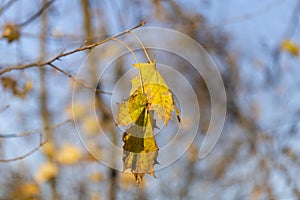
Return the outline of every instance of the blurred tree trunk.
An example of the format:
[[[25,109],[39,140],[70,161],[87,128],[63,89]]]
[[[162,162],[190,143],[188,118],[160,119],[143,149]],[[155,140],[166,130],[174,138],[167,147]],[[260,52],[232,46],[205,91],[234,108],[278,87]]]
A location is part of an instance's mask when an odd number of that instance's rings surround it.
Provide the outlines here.
[[[117,145],[117,134],[114,128],[113,123],[114,125],[113,120],[111,115],[107,110],[105,105],[102,100],[101,95],[96,93],[95,96],[95,106],[97,110],[98,111],[99,111],[101,116],[100,123],[102,126],[103,124],[107,127],[107,131],[110,133],[112,142]],[[92,13],[90,8],[90,4],[89,0],[81,0],[82,5],[82,9],[84,20],[84,24],[86,41],[88,44],[94,42],[93,39],[94,38],[93,26],[91,22],[92,18]],[[113,200],[117,199],[116,198],[117,188],[117,180],[118,173],[116,169],[110,167],[109,172],[109,179],[110,183],[109,184],[108,195],[109,195],[108,199]],[[95,59],[93,54],[89,54],[89,71],[90,75],[89,76],[92,81],[92,83],[96,83],[97,81],[97,88],[94,89],[100,89],[102,83],[98,82],[97,71],[97,67]],[[112,164],[114,167],[115,163],[115,152],[111,150],[112,154],[111,156],[112,160]],[[87,53],[91,53],[90,49]]]
[[[50,143],[54,145],[54,141],[51,128],[51,114],[48,107],[49,104],[48,101],[47,76],[47,72],[46,68],[42,67],[40,70],[40,112],[43,125],[45,128],[46,141],[47,139],[49,144]],[[40,48],[40,60],[41,62],[45,60],[47,53],[47,43],[46,38],[47,34],[48,24],[47,12],[45,12],[41,15],[41,19]],[[52,199],[55,200],[59,199],[59,196],[57,192],[56,185],[56,179],[55,177],[50,180],[50,185],[51,189]],[[53,155],[46,154],[46,156],[49,162],[54,162]],[[40,140],[40,144],[42,142],[43,138],[41,136]],[[46,4],[48,0],[44,0],[44,4]]]

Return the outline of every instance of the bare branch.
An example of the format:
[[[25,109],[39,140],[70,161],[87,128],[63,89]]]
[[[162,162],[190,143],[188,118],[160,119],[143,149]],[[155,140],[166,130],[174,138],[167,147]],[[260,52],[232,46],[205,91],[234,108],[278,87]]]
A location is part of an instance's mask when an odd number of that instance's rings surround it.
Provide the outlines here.
[[[29,136],[35,134],[37,134],[44,131],[48,129],[55,129],[60,127],[66,124],[71,122],[73,120],[69,119],[65,121],[58,124],[54,125],[50,127],[45,127],[33,130],[22,132],[24,133],[14,134],[0,134],[0,138],[4,139],[9,138],[13,138]]]
[[[47,140],[43,142],[38,145],[38,146],[27,153],[21,156],[9,159],[0,159],[0,162],[11,162],[23,159],[31,155],[38,150],[39,150],[39,148],[43,146],[47,141]]]
[[[0,138],[11,138],[22,137],[32,135],[37,133],[40,132],[50,129],[54,129],[62,126],[72,121],[70,119],[55,125],[51,127],[46,127],[39,129],[29,131],[25,132],[22,133],[17,135],[15,134],[6,135],[0,134]],[[46,139],[44,142],[40,141],[39,145],[27,153],[21,156],[13,158],[5,159],[0,159],[0,162],[11,162],[23,159],[31,155],[42,147],[47,141]],[[42,133],[38,134],[41,135],[41,134]]]
[[[0,15],[7,9],[16,2],[19,0],[11,0],[5,4],[1,9],[0,7]]]
[[[57,60],[58,60],[63,57],[79,52],[91,49],[116,38],[126,34],[132,31],[133,30],[145,25],[146,23],[146,21],[142,21],[142,22],[134,27],[133,27],[122,32],[106,39],[104,40],[99,41],[95,43],[81,47],[78,48],[67,52],[66,53],[62,53],[47,61],[41,62],[35,62],[24,65],[13,66],[5,68],[1,70],[0,71],[0,75],[2,75],[8,72],[15,70],[21,70],[34,67],[40,67],[51,64],[52,63]]]
[[[8,104],[4,106],[5,107],[0,108],[0,112],[2,112],[9,108],[9,105]]]
[[[95,89],[92,87],[87,85],[87,84],[80,80],[78,80],[71,74],[62,69],[51,63],[48,65],[50,66],[58,71],[62,73],[68,77],[73,81],[88,89],[89,89],[97,93],[101,93],[111,95],[113,94],[110,92],[105,91],[97,89]]]

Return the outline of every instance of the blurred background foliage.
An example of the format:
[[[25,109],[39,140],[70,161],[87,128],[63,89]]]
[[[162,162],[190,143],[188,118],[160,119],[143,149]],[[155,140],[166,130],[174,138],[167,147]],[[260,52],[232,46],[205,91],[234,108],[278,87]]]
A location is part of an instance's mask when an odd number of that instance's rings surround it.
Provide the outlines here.
[[[148,0],[105,0],[101,1],[91,0],[58,0],[50,1],[0,0],[0,54],[0,148],[0,199],[196,199],[300,199],[299,162],[299,89],[300,85],[299,50],[299,32],[300,0],[239,1],[235,0],[222,1],[212,0]],[[108,107],[105,94],[98,93],[94,102],[75,102],[72,108],[72,89],[73,79],[67,76],[75,75],[89,50],[68,55],[54,62],[63,72],[52,66],[39,64],[67,51],[108,38],[140,23],[143,20],[147,20],[147,27],[155,26],[169,28],[182,32],[199,42],[208,52],[221,71],[227,94],[227,116],[223,132],[219,141],[209,156],[202,160],[198,159],[198,152],[210,119],[210,97],[205,83],[199,74],[194,73],[193,69],[174,56],[166,54],[160,58],[160,52],[150,52],[161,59],[174,59],[174,66],[188,78],[197,95],[201,112],[200,128],[195,141],[184,155],[172,165],[156,173],[158,178],[146,177],[142,185],[137,187],[133,176],[103,166],[85,150],[78,137],[72,119],[75,111],[78,124],[87,136],[96,141],[92,150],[101,158],[105,147],[101,142],[102,133],[98,132],[98,125],[102,125],[104,133],[110,137],[113,142],[121,146],[121,140]],[[114,65],[106,81],[114,84],[119,77],[124,74],[126,62],[120,59]],[[90,78],[95,79],[94,74],[99,60],[89,62]],[[86,108],[96,106],[98,118],[93,118]],[[107,49],[100,58],[105,58],[105,54],[115,54],[115,49]],[[100,81],[99,88],[109,92],[114,86],[103,87]],[[28,63],[35,63],[34,67],[25,68]],[[5,71],[11,67],[19,68],[20,70]],[[111,152],[110,158],[114,159],[114,152]]]

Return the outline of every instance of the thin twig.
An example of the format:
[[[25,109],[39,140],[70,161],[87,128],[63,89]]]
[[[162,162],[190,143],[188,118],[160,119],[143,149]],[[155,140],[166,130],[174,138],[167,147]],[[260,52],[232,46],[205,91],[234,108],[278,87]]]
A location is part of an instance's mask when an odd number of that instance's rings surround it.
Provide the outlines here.
[[[9,159],[0,159],[0,162],[11,162],[23,159],[31,155],[38,150],[39,150],[39,148],[43,146],[47,141],[46,139],[45,141],[39,144],[39,146],[38,146],[27,153],[21,156]]]
[[[17,25],[20,27],[25,26],[30,23],[35,19],[38,18],[50,5],[56,0],[51,0],[53,1],[46,2],[41,8],[41,9],[28,19],[25,21]]]
[[[2,75],[8,72],[15,70],[21,70],[34,67],[41,67],[47,65],[48,65],[61,58],[78,52],[91,49],[116,38],[126,34],[132,31],[133,30],[145,25],[146,23],[146,21],[142,21],[141,23],[135,26],[120,33],[108,38],[89,45],[77,48],[77,49],[72,50],[65,53],[62,53],[58,55],[47,61],[41,62],[35,62],[24,65],[13,66],[0,70],[0,75]]]
[[[84,82],[80,80],[78,80],[71,74],[62,69],[51,63],[48,65],[50,66],[58,71],[62,73],[68,77],[73,81],[76,83],[80,84],[80,85],[97,93],[101,93],[111,95],[113,94],[110,92],[105,91],[97,89],[95,89],[92,87],[88,85]]]
[[[9,108],[9,105],[8,104],[4,106],[5,107],[0,108],[0,113],[4,111]]]
[[[10,138],[14,138],[30,136],[31,135],[40,133],[46,130],[47,129],[55,129],[60,127],[72,121],[73,120],[69,119],[65,121],[57,124],[50,127],[45,127],[41,128],[28,131],[23,132],[18,134],[0,134],[0,138],[5,139]]]
[[[22,134],[14,135],[4,135],[0,134],[0,138],[9,138],[22,137],[27,136],[50,129],[54,129],[60,127],[65,124],[71,122],[71,120],[70,119],[55,125],[51,127],[45,127],[41,129],[38,129],[21,133]],[[13,158],[5,159],[0,159],[0,162],[11,162],[23,159],[31,155],[42,147],[47,141],[46,139],[43,143],[41,140],[38,146],[27,153],[21,156]]]
[[[0,15],[12,5],[19,0],[12,0],[8,2],[1,8],[0,9]]]

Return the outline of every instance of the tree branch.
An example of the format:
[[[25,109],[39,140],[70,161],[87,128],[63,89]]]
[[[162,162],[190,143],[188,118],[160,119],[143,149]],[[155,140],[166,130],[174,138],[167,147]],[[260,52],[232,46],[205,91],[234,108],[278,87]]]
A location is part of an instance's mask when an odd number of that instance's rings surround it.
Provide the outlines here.
[[[95,89],[92,87],[83,82],[84,81],[78,80],[71,74],[62,69],[51,63],[48,65],[50,66],[56,70],[62,73],[68,77],[73,81],[88,89],[89,89],[97,93],[101,93],[111,95],[113,94],[110,92],[105,91],[97,89]]]
[[[79,52],[91,49],[109,41],[115,38],[119,37],[128,33],[132,31],[133,30],[145,25],[146,23],[146,21],[142,21],[142,22],[134,27],[133,27],[122,32],[106,39],[104,40],[99,41],[95,43],[81,47],[78,48],[58,55],[47,61],[41,62],[35,62],[24,65],[13,66],[5,68],[1,70],[0,71],[0,75],[2,75],[8,72],[15,70],[21,70],[34,67],[40,67],[51,64],[55,61],[58,60],[63,57]]]
[[[6,10],[12,5],[19,0],[11,0],[5,4],[1,9],[0,7],[0,15],[3,14],[4,11]]]
[[[11,162],[23,159],[31,155],[38,150],[39,150],[39,148],[43,146],[47,141],[47,140],[45,141],[40,143],[38,146],[27,153],[21,156],[13,158],[7,159],[0,159],[0,162]]]
[[[16,135],[14,134],[6,135],[0,134],[0,138],[12,138],[28,136],[36,133],[37,132],[41,132],[46,130],[53,129],[60,127],[67,123],[71,122],[70,118],[69,120],[63,122],[55,125],[51,127],[45,127],[41,129],[38,129],[21,133],[21,134]],[[11,162],[23,159],[31,155],[42,147],[48,140],[44,140],[46,141],[40,141],[39,145],[27,153],[21,156],[13,158],[5,159],[0,159],[0,162]]]
[[[66,124],[71,122],[73,120],[69,119],[65,121],[57,124],[50,127],[45,127],[41,128],[28,131],[23,132],[18,134],[0,134],[0,138],[4,139],[11,138],[25,137],[28,136],[41,132],[45,131],[47,129],[55,129],[60,127]]]

